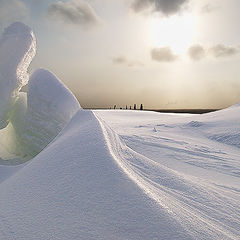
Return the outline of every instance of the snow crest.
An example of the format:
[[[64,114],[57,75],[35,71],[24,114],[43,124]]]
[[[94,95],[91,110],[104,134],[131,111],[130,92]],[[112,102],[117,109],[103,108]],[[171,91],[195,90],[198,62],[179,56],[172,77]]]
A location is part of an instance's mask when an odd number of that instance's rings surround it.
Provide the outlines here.
[[[0,145],[5,146],[10,145],[11,150],[7,150],[8,154],[0,155],[0,157],[6,160],[18,158],[30,159],[41,151],[51,142],[70,120],[75,113],[79,110],[80,106],[76,98],[71,92],[55,75],[48,71],[43,69],[39,69],[34,72],[29,79],[29,75],[27,71],[30,64],[36,53],[36,39],[32,30],[27,26],[19,22],[15,22],[6,28],[0,40],[0,125],[0,129],[8,128],[3,132],[0,131]],[[28,83],[28,94],[19,92],[22,87]]]
[[[8,125],[12,107],[16,100],[18,96],[19,91],[23,86],[27,84],[29,76],[27,72],[29,65],[34,57],[36,53],[36,40],[34,35],[31,29],[27,26],[20,22],[16,22],[6,28],[0,40],[0,94],[1,98],[0,105],[0,129],[4,128]]]
[[[24,120],[24,125],[22,135],[22,140],[27,147],[32,153],[36,154],[46,147],[46,145],[50,143],[66,125],[77,111],[79,110],[80,106],[76,98],[64,84],[60,82],[58,78],[50,72],[46,70],[42,69],[37,69],[30,78],[28,87],[27,100],[27,107],[26,114]],[[14,124],[14,126],[18,127],[18,124]]]

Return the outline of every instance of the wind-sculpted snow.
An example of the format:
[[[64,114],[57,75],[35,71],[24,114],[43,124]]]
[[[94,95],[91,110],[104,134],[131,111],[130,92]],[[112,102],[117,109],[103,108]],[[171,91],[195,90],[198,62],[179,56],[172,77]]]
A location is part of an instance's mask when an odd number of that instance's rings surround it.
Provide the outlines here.
[[[21,96],[16,105],[14,114],[11,122],[12,122],[14,128],[23,152],[31,156],[38,154],[42,150],[52,141],[71,119],[76,112],[80,109],[80,105],[75,97],[59,79],[49,71],[42,69],[37,69],[32,75],[29,80],[27,96]]]
[[[239,150],[232,151],[233,149],[227,146],[217,145],[207,139],[207,135],[204,131],[214,131],[213,115],[220,121],[215,123],[215,131],[221,123],[225,122],[225,126],[232,123],[224,120],[224,118],[218,116],[221,112],[210,115],[199,116],[181,115],[176,114],[175,116],[164,114],[146,112],[112,111],[94,111],[100,121],[111,152],[114,158],[118,164],[123,170],[149,197],[153,199],[164,209],[195,239],[238,239],[240,234],[240,221],[239,194],[240,190],[239,179],[240,174]],[[113,128],[123,136],[120,137],[106,125],[106,121]],[[195,122],[202,122],[205,124],[195,124]],[[238,117],[233,115],[232,119]],[[236,113],[240,109],[235,109]]]
[[[208,119],[210,126],[208,130],[207,129],[206,134],[210,139],[221,143],[240,148],[240,125],[238,124],[238,120],[240,117],[240,104],[235,104],[235,105],[215,113],[216,114],[208,114]],[[217,128],[213,126],[216,125],[217,123]]]
[[[35,37],[31,29],[27,26],[19,22],[16,22],[6,28],[0,41],[0,129],[5,129],[0,132],[0,158],[6,160],[11,160],[10,164],[15,164],[32,158],[45,148],[58,134],[70,120],[73,116],[80,108],[78,101],[71,92],[57,77],[47,70],[41,69],[36,70],[32,75],[29,82],[28,68],[36,52],[36,42]],[[28,93],[19,93],[20,89],[28,83]]]
[[[36,52],[36,40],[34,35],[31,29],[27,26],[19,22],[15,22],[7,28],[6,28],[0,40],[0,129],[4,128],[7,126],[11,112],[12,107],[15,102],[18,95],[19,91],[23,86],[27,84],[28,80],[28,75],[27,70]]]
[[[79,110],[59,135],[39,154],[35,158],[21,166],[8,168],[0,165],[0,173],[5,172],[0,187],[1,206],[0,211],[0,230],[5,239],[71,239],[133,239],[175,239],[185,240],[190,239],[230,239],[237,240],[240,234],[239,177],[229,175],[224,172],[220,173],[203,168],[207,165],[196,167],[186,162],[187,158],[191,158],[194,150],[182,152],[184,148],[196,147],[195,153],[201,153],[206,165],[215,154],[225,154],[225,163],[231,166],[233,160],[227,151],[228,147],[218,151],[217,147],[204,140],[199,134],[192,131],[196,126],[186,124],[192,121],[207,122],[199,116],[195,117],[179,115],[162,115],[157,113],[143,112],[94,111],[96,118],[91,111]],[[146,139],[137,148],[131,140],[135,139],[140,140],[144,134]],[[116,132],[125,132],[125,136],[119,136]],[[154,150],[151,155],[148,151]],[[209,149],[204,145],[209,144]],[[208,114],[206,118],[210,122]],[[189,135],[192,132],[191,141]]]
[[[81,239],[91,240],[100,239],[132,240],[163,239],[173,240],[180,239],[191,240],[191,237],[174,218],[141,191],[135,183],[124,173],[110,153],[104,136],[101,127],[91,111],[79,110],[72,120],[47,148],[32,160],[26,163],[22,168],[9,172],[4,181],[0,185],[0,197],[1,201],[0,216],[0,230],[2,239],[16,239],[20,240],[33,239],[37,240],[48,239],[70,240]],[[2,170],[2,166],[0,166],[0,174]]]

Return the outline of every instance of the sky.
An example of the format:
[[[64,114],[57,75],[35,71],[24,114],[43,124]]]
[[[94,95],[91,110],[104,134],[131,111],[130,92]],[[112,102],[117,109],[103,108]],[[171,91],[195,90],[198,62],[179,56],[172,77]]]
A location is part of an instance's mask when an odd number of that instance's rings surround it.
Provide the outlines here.
[[[223,108],[240,102],[240,69],[239,65],[240,57],[240,36],[239,31],[240,13],[240,0],[64,0],[0,0],[0,31],[16,20],[31,26],[37,38],[37,54],[29,69],[30,73],[40,67],[50,70],[70,88],[77,97],[82,107],[87,108],[108,108],[113,106],[122,107],[143,104],[145,109]]]

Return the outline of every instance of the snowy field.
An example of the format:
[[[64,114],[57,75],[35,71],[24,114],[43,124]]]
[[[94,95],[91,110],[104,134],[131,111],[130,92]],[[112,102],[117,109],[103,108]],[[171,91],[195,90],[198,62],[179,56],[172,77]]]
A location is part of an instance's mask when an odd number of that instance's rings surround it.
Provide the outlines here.
[[[32,30],[21,23],[14,23],[5,30],[0,41],[0,178],[0,239],[35,240],[65,239],[74,240],[78,239],[85,240],[107,239],[122,240],[215,240],[240,239],[240,122],[240,105],[235,105],[227,109],[203,115],[173,114],[140,111],[118,110],[83,110],[70,90],[52,73],[43,69],[36,70],[29,78],[27,69],[36,51],[36,41]],[[28,93],[21,93],[20,89],[28,82]]]
[[[150,112],[130,111],[91,111],[79,110],[62,132],[40,153],[34,158],[26,163],[15,166],[0,166],[1,175],[0,194],[1,203],[0,214],[1,218],[0,228],[2,239],[34,239],[60,239],[239,239],[240,229],[240,180],[239,148],[236,143],[240,140],[237,134],[240,130],[239,119],[240,108],[236,106],[229,109],[204,115],[197,115],[163,114]]]
[[[240,125],[238,121],[240,117],[240,106],[236,105],[230,108],[216,112],[202,115],[174,114],[134,111],[94,111],[101,124],[111,152],[119,166],[131,180],[135,182],[144,193],[151,198],[190,234],[193,239],[240,239],[240,209],[239,205],[240,197],[240,163],[239,159],[240,151]],[[171,232],[168,237],[171,238]]]

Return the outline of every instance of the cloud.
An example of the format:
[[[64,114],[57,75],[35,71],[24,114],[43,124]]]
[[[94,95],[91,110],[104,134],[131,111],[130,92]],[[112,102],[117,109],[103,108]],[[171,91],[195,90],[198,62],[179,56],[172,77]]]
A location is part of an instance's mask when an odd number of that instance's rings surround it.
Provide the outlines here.
[[[48,6],[48,18],[52,20],[58,20],[64,23],[66,23],[71,25],[75,25],[87,28],[97,25],[99,23],[99,19],[93,8],[90,5],[90,4],[83,0],[71,0],[67,2],[65,2],[59,1]]]
[[[160,12],[164,15],[167,16],[175,14],[181,10],[184,4],[188,2],[188,0],[133,0],[131,7],[136,12],[140,12],[147,9],[150,9],[155,12]]]
[[[0,24],[9,24],[9,23],[14,21],[21,20],[27,16],[28,14],[28,9],[24,3],[22,1],[18,0],[0,0]]]
[[[239,53],[240,52],[240,48],[239,47],[227,46],[222,44],[218,44],[213,46],[209,48],[206,48],[200,45],[201,44],[196,44],[191,46],[190,46],[187,52],[188,56],[193,60],[200,60],[205,57],[211,56],[215,58],[221,58],[233,56]]]
[[[161,48],[153,48],[151,51],[151,56],[153,60],[160,62],[172,62],[176,60],[177,60],[178,56],[174,54],[173,53],[170,47],[163,47]]]
[[[121,56],[117,57],[113,57],[112,59],[112,62],[115,64],[123,64],[127,62],[127,59],[125,57]]]
[[[130,60],[123,56],[117,56],[119,57],[114,57],[113,56],[112,61],[114,64],[123,65],[128,65],[126,66],[130,67],[144,66],[144,64],[142,62],[134,60]]]
[[[201,45],[197,44],[196,45],[192,45],[188,50],[188,54],[191,59],[196,61],[200,60],[205,57],[206,52],[205,51],[205,50]]]
[[[222,57],[226,57],[235,55],[239,53],[240,49],[238,47],[226,46],[222,44],[217,44],[219,45],[213,46],[213,47],[209,49],[209,51],[213,56],[217,58]]]

